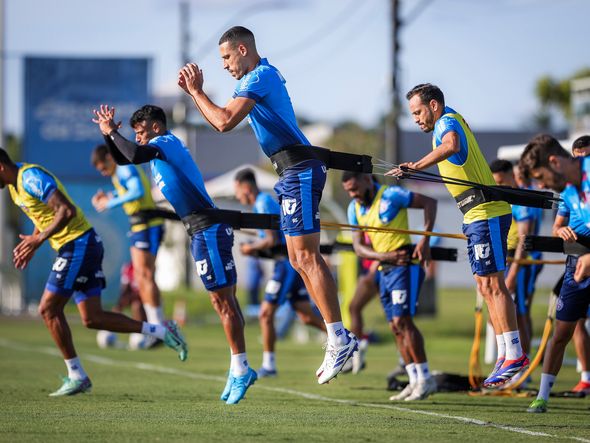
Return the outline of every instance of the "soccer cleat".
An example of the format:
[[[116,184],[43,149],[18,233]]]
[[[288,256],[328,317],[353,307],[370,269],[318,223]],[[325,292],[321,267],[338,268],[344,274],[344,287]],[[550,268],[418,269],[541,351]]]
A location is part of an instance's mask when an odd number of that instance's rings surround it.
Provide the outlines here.
[[[351,360],[352,362],[352,373],[357,374],[365,368],[366,364],[365,359],[366,361],[366,354],[369,343],[367,339],[361,339],[359,342],[359,347],[358,351],[353,355]]]
[[[255,383],[258,377],[256,371],[249,367],[248,371],[245,375],[241,376],[232,376],[230,391],[230,393],[227,399],[226,404],[236,404],[243,399],[245,395],[248,388]]]
[[[535,399],[529,406],[527,409],[527,412],[532,413],[543,413],[547,412],[547,401],[543,399]]]
[[[343,366],[341,370],[341,373],[345,374],[347,373],[351,373],[353,368],[353,364],[352,359],[351,357]],[[357,353],[353,354],[356,355]]]
[[[423,400],[425,399],[437,391],[437,385],[435,379],[431,377],[425,380],[417,382],[411,394],[404,399],[404,401],[410,401]]]
[[[63,383],[61,387],[56,391],[49,394],[49,396],[53,397],[64,396],[68,396],[75,395],[81,393],[90,392],[92,387],[92,383],[88,377],[82,380],[74,380],[67,377],[63,377]]]
[[[228,377],[223,391],[220,397],[220,400],[225,401],[229,398],[233,378],[231,374],[231,368],[229,372],[228,370]]]
[[[274,369],[270,370],[263,367],[260,367],[257,372],[258,376],[262,378],[265,377],[274,377],[278,375],[278,373],[276,369]]]
[[[493,370],[490,375],[490,376],[494,374],[501,368],[505,361],[505,357],[501,357],[496,360],[495,366]]]
[[[405,388],[399,393],[395,395],[390,396],[389,399],[391,401],[400,401],[404,400],[411,395],[414,389],[415,385],[413,385],[407,384]]]
[[[493,373],[483,382],[482,387],[485,388],[496,388],[504,385],[517,374],[527,368],[529,364],[529,360],[524,353],[519,359],[513,360],[505,360],[502,366],[497,371]]]
[[[177,351],[181,361],[185,361],[188,356],[188,350],[187,345],[175,321],[171,320],[164,323],[163,326],[165,326],[167,330],[164,339],[164,343],[169,347]]]
[[[580,380],[576,386],[571,389],[572,392],[582,392],[587,395],[590,395],[590,383],[582,380]]]
[[[163,345],[164,343],[162,340],[154,337],[146,337],[146,338],[143,349],[154,349],[159,347]]]
[[[343,367],[346,363],[358,349],[358,341],[355,335],[346,330],[349,340],[347,344],[340,346],[334,346],[329,343],[326,347],[326,351],[324,361],[320,367],[321,371],[318,376],[318,383],[323,384],[327,383],[341,372]]]

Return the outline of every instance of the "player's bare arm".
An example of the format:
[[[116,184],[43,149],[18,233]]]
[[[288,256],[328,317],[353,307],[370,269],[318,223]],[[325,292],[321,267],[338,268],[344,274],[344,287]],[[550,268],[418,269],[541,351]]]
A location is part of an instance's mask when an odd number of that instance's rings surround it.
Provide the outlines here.
[[[412,208],[416,208],[423,209],[424,215],[424,231],[433,231],[437,210],[437,201],[420,193],[413,193],[412,202],[410,206]],[[412,258],[418,258],[422,264],[428,264],[431,258],[429,237],[424,236],[418,243],[413,253]]]
[[[245,118],[255,105],[255,100],[243,97],[238,97],[229,101],[225,107],[221,107],[214,104],[203,90],[203,73],[195,63],[189,63],[182,68],[179,72],[178,84],[186,93],[190,95],[195,105],[213,128],[220,132],[226,132],[231,130]]]
[[[401,163],[400,166],[405,166],[414,169],[421,170],[426,169],[443,161],[460,151],[460,141],[459,134],[453,131],[451,131],[443,136],[441,145],[434,149],[421,159],[415,162],[409,162]],[[396,167],[387,172],[385,175],[400,177],[403,173],[400,168]]]
[[[577,236],[575,232],[568,225],[569,218],[557,214],[554,224],[552,228],[552,232],[553,236],[561,237],[565,242],[574,242],[577,240]]]
[[[362,232],[356,230],[353,234],[353,248],[355,252],[359,257],[374,260],[381,262],[386,262],[393,265],[402,266],[409,264],[410,256],[406,250],[400,250],[380,253],[374,250],[373,247],[365,243]]]
[[[533,232],[533,223],[530,221],[517,222],[518,234],[518,243],[515,252],[514,259],[518,260],[526,258],[526,252],[524,248],[524,238]],[[517,262],[511,264],[505,280],[506,286],[511,293],[516,290],[517,276],[520,266]]]
[[[242,254],[247,255],[252,255],[256,251],[258,251],[271,248],[277,244],[278,237],[276,232],[271,230],[264,230],[265,236],[257,239],[256,241],[247,243],[242,243],[240,246],[240,250]]]
[[[30,235],[19,234],[21,241],[13,250],[13,263],[17,269],[24,269],[28,264],[36,251],[42,243],[56,233],[63,229],[76,214],[76,208],[59,190],[55,190],[46,203],[52,210],[54,214],[53,222],[43,231],[36,230]]]

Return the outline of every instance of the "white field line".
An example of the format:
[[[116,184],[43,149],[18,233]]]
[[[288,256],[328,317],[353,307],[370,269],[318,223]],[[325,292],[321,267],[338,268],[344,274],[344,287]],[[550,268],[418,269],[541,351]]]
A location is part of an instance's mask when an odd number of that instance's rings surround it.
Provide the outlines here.
[[[399,412],[429,416],[456,421],[477,426],[494,428],[510,432],[545,438],[574,440],[586,443],[590,443],[589,439],[572,436],[562,436],[541,432],[533,431],[518,427],[500,424],[472,418],[429,411],[412,409],[393,405],[366,403],[353,400],[332,398],[316,394],[304,392],[286,388],[264,386],[257,384],[253,388],[276,392],[317,401],[322,401],[371,408],[394,410]],[[222,383],[226,381],[225,377],[214,376],[141,362],[123,362],[100,356],[89,354],[84,354],[81,359],[108,366],[123,367],[190,378],[199,380],[214,381]],[[18,351],[35,352],[60,357],[60,352],[54,347],[33,347],[8,340],[0,338],[0,346]]]

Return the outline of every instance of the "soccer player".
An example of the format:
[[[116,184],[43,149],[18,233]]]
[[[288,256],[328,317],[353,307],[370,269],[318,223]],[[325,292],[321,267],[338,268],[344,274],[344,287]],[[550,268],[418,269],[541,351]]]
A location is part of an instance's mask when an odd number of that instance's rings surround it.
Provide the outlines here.
[[[230,131],[243,120],[247,118],[264,153],[276,163],[276,156],[292,156],[292,161],[284,169],[275,188],[282,209],[281,222],[286,239],[290,262],[303,279],[308,290],[326,323],[328,338],[324,360],[316,372],[320,384],[327,383],[339,373],[358,347],[358,339],[343,326],[335,281],[328,266],[319,251],[320,235],[319,205],[326,178],[326,165],[315,157],[308,141],[298,127],[289,95],[285,86],[285,81],[278,69],[269,64],[268,60],[259,56],[252,31],[237,25],[225,32],[219,40],[219,47],[224,67],[238,82],[232,98],[225,106],[219,106],[212,102],[203,89],[203,73],[196,64],[189,63],[180,70],[178,84],[193,100],[197,108],[212,127],[221,132]]]
[[[139,288],[139,293],[149,323],[163,324],[164,320],[161,303],[161,295],[155,279],[155,266],[157,253],[164,234],[163,220],[152,216],[142,215],[141,211],[155,209],[155,205],[151,194],[149,181],[143,169],[136,165],[117,165],[108,150],[106,145],[102,144],[95,147],[91,156],[91,161],[93,165],[101,175],[110,177],[115,188],[115,193],[106,193],[100,189],[93,197],[91,202],[97,211],[101,212],[122,206],[130,221],[130,231],[128,235],[130,240],[130,252],[134,275]],[[155,342],[146,347],[154,346]]]
[[[146,105],[134,112],[129,122],[136,135],[136,144],[118,133],[118,125],[114,122],[115,110],[107,105],[101,105],[100,109],[93,111],[96,117],[93,121],[99,125],[115,161],[119,164],[139,164],[149,162],[155,182],[176,213],[185,223],[191,237],[191,251],[196,263],[197,271],[221,320],[231,351],[231,364],[227,382],[221,397],[228,404],[236,404],[245,396],[246,390],[257,380],[257,374],[248,364],[244,334],[244,320],[235,294],[236,272],[231,249],[233,244],[233,229],[227,224],[217,223],[207,227],[194,226],[191,216],[203,210],[216,208],[205,188],[201,173],[184,144],[167,129],[165,112],[160,108],[152,105]]]
[[[529,365],[529,360],[522,350],[518,329],[515,306],[505,285],[504,274],[506,267],[506,241],[512,218],[509,204],[502,201],[485,201],[480,204],[476,199],[473,205],[461,208],[464,212],[463,232],[467,237],[467,248],[472,271],[480,292],[485,299],[498,342],[499,355],[495,367],[490,375],[483,382],[483,388],[500,387]],[[487,185],[495,185],[491,172],[469,127],[461,115],[445,104],[444,95],[439,88],[431,84],[419,84],[407,93],[411,115],[422,131],[433,132],[433,151],[418,161],[401,164],[414,169],[421,170],[437,165],[442,176],[466,180]],[[465,194],[473,190],[467,186],[452,184],[446,184],[448,190],[457,201],[461,201]],[[399,168],[394,168],[386,174],[397,176],[403,174]],[[500,353],[506,349],[504,356]]]
[[[372,244],[364,244],[362,231],[353,231],[353,245],[355,252],[359,257],[380,261],[380,298],[388,322],[394,334],[399,351],[403,358],[410,382],[400,394],[393,396],[389,400],[423,400],[436,391],[436,381],[431,377],[424,347],[424,339],[413,321],[421,285],[424,279],[423,263],[430,260],[430,248],[427,236],[423,237],[413,249],[409,234],[375,232],[367,231]],[[431,232],[435,221],[437,204],[435,200],[421,194],[408,191],[398,186],[381,186],[372,180],[371,175],[346,171],[342,176],[342,184],[344,189],[352,199],[348,207],[348,220],[350,224],[379,228],[408,229],[407,208],[419,208],[424,210],[424,229]]]
[[[535,137],[527,144],[520,160],[520,164],[525,174],[536,180],[542,187],[560,192],[563,206],[569,211],[569,228],[567,232],[575,237],[590,237],[590,229],[587,224],[590,219],[590,209],[587,203],[587,197],[590,193],[590,180],[586,177],[590,170],[590,158],[573,158],[560,144],[556,139],[549,135],[542,134]],[[528,408],[528,412],[539,413],[546,412],[549,395],[562,364],[565,348],[571,339],[579,319],[585,317],[590,304],[590,278],[583,276],[577,271],[578,257],[569,255],[567,259],[564,279],[557,303],[554,334],[546,349],[543,364],[543,369],[538,396]],[[585,351],[590,353],[590,348]]]
[[[590,135],[584,135],[579,137],[573,142],[572,147],[572,152],[574,157],[587,157],[590,153]]]
[[[509,292],[514,295],[517,311],[517,321],[524,353],[528,354],[530,350],[530,344],[532,332],[532,325],[530,310],[534,294],[536,281],[543,265],[520,265],[516,263],[512,263],[507,270],[505,282]],[[514,245],[510,245],[510,233],[508,243],[508,251],[514,249],[514,260],[527,258],[536,259],[541,259],[541,252],[531,252],[528,256],[524,249],[524,236],[529,235],[538,235],[542,216],[542,209],[516,205],[512,205],[512,215],[516,236]],[[489,164],[496,183],[502,186],[517,188],[513,165],[510,161],[498,159]]]
[[[133,320],[121,314],[102,310],[100,297],[105,281],[102,269],[103,251],[102,241],[88,222],[79,207],[74,204],[61,183],[55,176],[39,165],[13,162],[5,150],[0,147],[0,188],[8,187],[12,200],[31,220],[35,227],[31,235],[19,234],[20,242],[13,250],[13,264],[18,269],[24,269],[29,263],[38,248],[47,240],[57,254],[39,304],[39,312],[64,358],[68,371],[68,376],[64,378],[62,386],[49,396],[72,395],[90,391],[92,384],[82,365],[74,347],[72,335],[63,310],[73,293],[83,323],[87,328],[129,333],[138,332],[161,339],[170,347],[176,350],[183,361],[188,357],[186,344],[174,322],[159,325]]]
[[[288,258],[275,260],[273,273],[265,288],[265,295],[261,307],[259,318],[262,335],[263,349],[262,367],[257,372],[260,377],[277,376],[275,353],[276,334],[274,323],[274,318],[278,307],[288,301],[302,322],[325,332],[326,328],[322,319],[313,310],[304,284],[301,278],[290,265]],[[280,207],[270,194],[260,191],[257,185],[254,172],[249,168],[238,171],[235,177],[235,195],[242,205],[252,206],[255,213],[280,215]],[[285,238],[281,231],[260,230],[258,241],[240,244],[240,251],[245,255],[250,255],[261,250],[269,249],[276,245],[285,244]]]

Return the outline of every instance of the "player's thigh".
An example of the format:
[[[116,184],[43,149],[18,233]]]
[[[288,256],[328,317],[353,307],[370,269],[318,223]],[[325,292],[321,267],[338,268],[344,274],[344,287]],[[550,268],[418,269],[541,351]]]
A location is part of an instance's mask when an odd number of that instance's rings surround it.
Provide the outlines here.
[[[131,261],[132,260],[134,271],[139,278],[147,274],[153,276],[155,272],[155,268],[156,256],[151,253],[148,249],[140,249],[134,246],[130,248]]]
[[[476,221],[463,225],[463,232],[467,237],[467,243],[468,255],[473,275],[484,276],[495,273],[504,271],[506,268],[507,244],[507,237],[511,222],[511,215],[508,214],[490,219]]]

